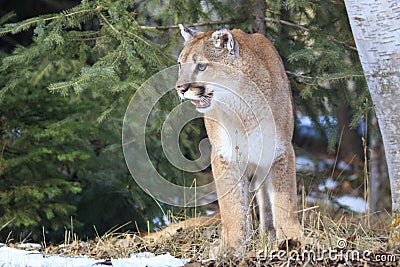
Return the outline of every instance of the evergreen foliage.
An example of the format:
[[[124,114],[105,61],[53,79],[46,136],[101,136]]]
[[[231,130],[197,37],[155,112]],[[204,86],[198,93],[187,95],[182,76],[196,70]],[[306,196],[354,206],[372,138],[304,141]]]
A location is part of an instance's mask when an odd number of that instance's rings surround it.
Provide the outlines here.
[[[50,14],[32,18],[17,23],[5,24],[0,30],[0,34],[13,34],[33,28],[33,43],[27,47],[18,46],[11,55],[2,55],[0,123],[1,145],[0,224],[18,228],[25,233],[33,232],[33,238],[40,240],[43,227],[58,240],[63,234],[63,228],[71,227],[70,216],[74,216],[75,231],[81,229],[83,236],[94,232],[93,225],[102,233],[117,225],[132,220],[143,226],[161,212],[155,207],[149,207],[153,201],[133,183],[124,161],[120,144],[122,119],[129,99],[136,88],[153,73],[172,63],[172,59],[161,52],[161,48],[148,40],[135,21],[132,1],[83,1],[80,5],[57,14]],[[3,237],[9,233],[3,229]]]

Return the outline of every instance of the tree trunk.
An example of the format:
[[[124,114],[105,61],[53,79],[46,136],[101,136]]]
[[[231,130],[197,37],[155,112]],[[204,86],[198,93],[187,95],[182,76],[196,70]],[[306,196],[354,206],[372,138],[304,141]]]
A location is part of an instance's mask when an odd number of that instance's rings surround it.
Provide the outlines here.
[[[341,87],[334,88],[339,92],[339,102],[338,106],[336,110],[336,115],[338,126],[338,130],[341,137],[341,142],[338,147],[339,151],[339,159],[344,161],[352,166],[355,174],[359,174],[359,168],[363,158],[362,143],[361,138],[358,133],[356,129],[351,129],[350,126],[351,115],[350,111],[350,107],[343,92],[345,90],[351,90],[343,86],[345,85],[341,85]]]
[[[266,5],[266,1],[264,0],[250,0],[250,15],[253,17],[254,21],[252,27],[252,31],[255,32],[265,35],[266,31],[265,21]]]
[[[241,7],[241,12],[239,17],[243,19],[249,19],[250,17],[251,23],[249,30],[252,33],[259,33],[265,36],[266,30],[265,20],[266,8],[266,0],[249,0],[251,1],[243,0],[236,0],[234,1],[222,1],[224,2],[233,4],[238,7]]]
[[[397,214],[400,210],[400,95],[400,10],[400,3],[396,0],[366,0],[362,1],[354,0],[345,0],[347,10],[352,30],[371,96],[375,107],[375,111],[381,131],[387,161],[391,190],[393,215]]]
[[[369,207],[372,212],[377,212],[381,211],[390,207],[390,203],[388,203],[388,197],[386,197],[388,190],[388,177],[383,146],[382,140],[379,136],[370,133],[369,148],[369,164],[370,194],[370,198]],[[371,121],[372,127],[379,129],[375,116]]]

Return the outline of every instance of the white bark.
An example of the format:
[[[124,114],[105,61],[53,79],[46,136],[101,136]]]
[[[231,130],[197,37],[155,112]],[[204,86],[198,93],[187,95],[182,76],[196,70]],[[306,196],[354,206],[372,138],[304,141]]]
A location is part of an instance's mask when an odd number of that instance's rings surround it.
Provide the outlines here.
[[[385,150],[392,195],[392,210],[395,214],[400,211],[400,4],[398,0],[345,0],[347,10],[352,30],[369,89],[375,108],[376,115],[380,127]]]

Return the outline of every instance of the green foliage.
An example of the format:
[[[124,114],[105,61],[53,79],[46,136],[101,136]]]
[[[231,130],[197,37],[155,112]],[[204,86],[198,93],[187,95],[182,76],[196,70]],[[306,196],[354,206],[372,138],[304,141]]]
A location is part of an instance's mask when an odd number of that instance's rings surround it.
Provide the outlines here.
[[[93,232],[93,224],[100,231],[105,232],[115,225],[135,220],[143,229],[147,221],[161,214],[159,208],[154,206],[154,201],[143,192],[133,181],[125,165],[120,144],[122,119],[129,99],[138,86],[155,72],[175,62],[162,52],[160,47],[149,40],[134,20],[133,1],[83,1],[80,5],[57,14],[48,14],[5,25],[0,30],[0,35],[13,34],[33,29],[32,44],[26,47],[18,45],[10,55],[2,55],[0,101],[0,130],[1,134],[0,175],[0,225],[9,224],[1,233],[4,239],[8,234],[5,229],[15,230],[16,234],[32,232],[32,238],[40,242],[43,226],[53,240],[60,240],[64,228],[68,228],[73,215],[75,230],[83,236]]]

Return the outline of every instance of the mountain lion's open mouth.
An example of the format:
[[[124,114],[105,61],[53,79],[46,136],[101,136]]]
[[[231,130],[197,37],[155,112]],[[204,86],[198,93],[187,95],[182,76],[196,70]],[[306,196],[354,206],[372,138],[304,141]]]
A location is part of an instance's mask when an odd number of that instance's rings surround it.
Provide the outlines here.
[[[210,107],[211,103],[211,101],[213,94],[210,94],[206,96],[202,96],[199,100],[191,100],[191,103],[195,105],[197,109],[198,108],[206,108]]]

